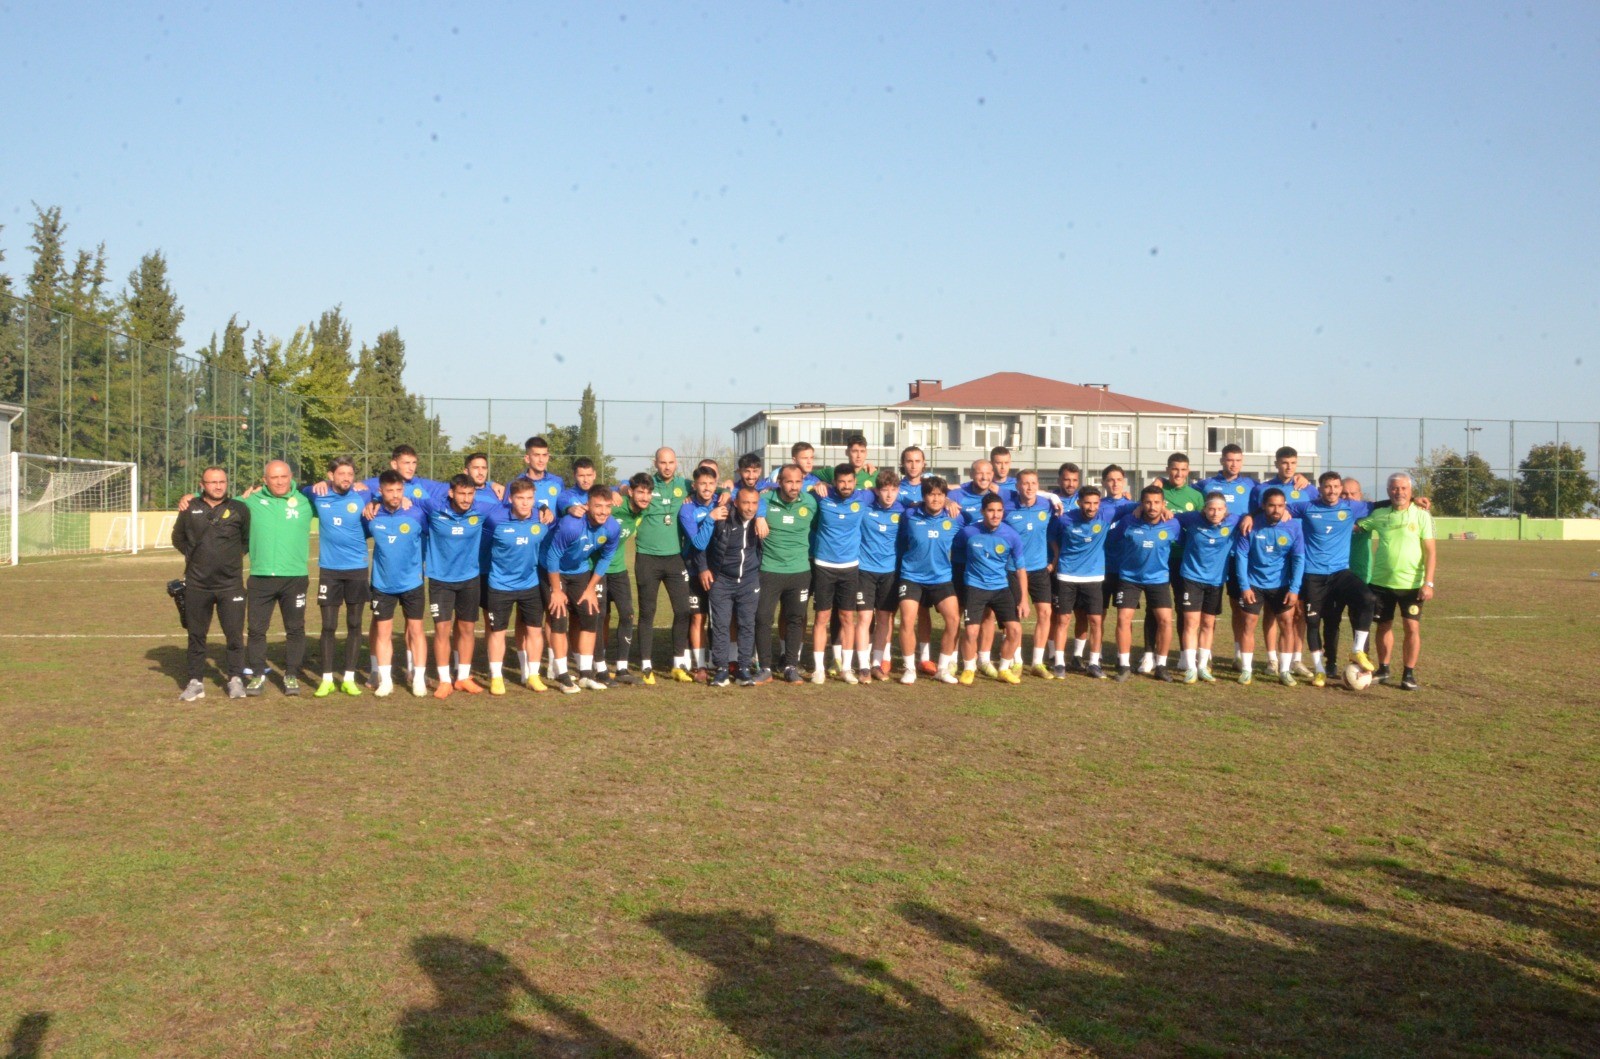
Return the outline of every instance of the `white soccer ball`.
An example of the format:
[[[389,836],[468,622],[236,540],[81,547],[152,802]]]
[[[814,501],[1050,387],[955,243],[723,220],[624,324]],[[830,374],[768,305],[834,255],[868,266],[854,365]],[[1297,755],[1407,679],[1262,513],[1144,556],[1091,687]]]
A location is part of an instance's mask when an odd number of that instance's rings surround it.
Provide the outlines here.
[[[1346,688],[1353,691],[1362,691],[1367,689],[1372,681],[1372,674],[1358,664],[1352,662],[1346,666],[1343,672],[1343,683]]]

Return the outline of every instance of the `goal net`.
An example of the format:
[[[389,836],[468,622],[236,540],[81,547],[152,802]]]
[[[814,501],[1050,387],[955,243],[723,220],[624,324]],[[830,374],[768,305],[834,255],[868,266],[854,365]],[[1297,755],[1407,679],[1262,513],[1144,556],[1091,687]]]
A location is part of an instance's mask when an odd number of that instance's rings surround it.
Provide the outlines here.
[[[0,545],[11,565],[24,558],[94,553],[137,552],[141,546],[137,502],[137,466],[133,463],[89,460],[11,452],[0,472]]]

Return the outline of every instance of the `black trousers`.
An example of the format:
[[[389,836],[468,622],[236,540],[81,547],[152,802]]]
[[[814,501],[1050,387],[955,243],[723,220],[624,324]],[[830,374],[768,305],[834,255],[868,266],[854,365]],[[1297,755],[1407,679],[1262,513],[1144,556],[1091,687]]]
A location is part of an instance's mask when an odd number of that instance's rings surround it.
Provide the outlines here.
[[[226,677],[242,676],[245,656],[245,590],[242,583],[236,587],[216,590],[188,587],[185,593],[185,615],[188,634],[187,666],[189,680],[200,680],[204,678],[207,656],[207,640],[214,610],[225,638],[227,653]]]
[[[631,658],[636,626],[632,586],[628,575],[626,571],[606,575],[605,582],[607,608],[614,608],[617,614],[616,645],[614,650],[607,652],[605,644],[597,644],[596,654],[625,662]]]
[[[1326,658],[1337,658],[1339,630],[1344,610],[1350,610],[1353,631],[1362,632],[1370,630],[1374,616],[1376,601],[1369,587],[1351,571],[1347,569],[1330,575],[1306,574],[1303,580],[1302,595],[1305,601],[1308,645],[1312,651],[1326,649]]]
[[[712,673],[720,675],[725,673],[733,651],[730,631],[736,619],[738,627],[738,661],[741,672],[749,673],[755,648],[758,606],[761,596],[759,581],[760,575],[753,575],[736,582],[728,579],[714,580],[709,593],[712,655]]]
[[[788,574],[761,572],[760,577],[760,598],[755,618],[755,650],[763,667],[775,670],[800,665],[805,634],[808,600],[810,589],[810,574],[806,572]],[[785,620],[782,656],[773,653],[773,624],[781,603]]]
[[[285,676],[298,678],[302,668],[305,649],[305,607],[309,580],[307,576],[277,577],[251,575],[246,593],[248,610],[248,645],[245,670],[255,676],[266,672],[266,637],[274,608],[279,609],[286,636],[286,659],[284,672]]]
[[[654,623],[659,589],[665,586],[674,615],[672,630],[673,654],[677,657],[687,651],[691,618],[688,575],[682,556],[656,556],[639,554],[635,561],[635,574],[638,585],[638,630],[639,654],[641,666],[651,661],[653,653]]]

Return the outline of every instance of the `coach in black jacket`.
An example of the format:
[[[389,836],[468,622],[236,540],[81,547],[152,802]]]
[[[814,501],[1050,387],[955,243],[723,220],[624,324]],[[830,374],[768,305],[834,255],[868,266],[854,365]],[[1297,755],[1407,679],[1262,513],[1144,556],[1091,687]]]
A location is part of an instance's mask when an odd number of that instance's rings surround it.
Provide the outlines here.
[[[728,667],[731,653],[731,630],[734,623],[738,626],[739,684],[748,686],[770,680],[770,670],[752,673],[757,604],[759,600],[762,542],[754,528],[760,501],[759,492],[749,487],[739,487],[726,518],[717,521],[705,553],[707,565],[713,577],[709,597],[712,646],[712,686],[729,685]]]
[[[178,516],[172,532],[172,544],[185,558],[185,622],[188,632],[188,682],[179,698],[185,702],[203,698],[208,634],[214,608],[227,644],[227,690],[229,698],[244,698],[243,684],[245,603],[243,561],[248,548],[250,515],[247,505],[230,497],[227,470],[213,466],[203,471],[200,495]]]

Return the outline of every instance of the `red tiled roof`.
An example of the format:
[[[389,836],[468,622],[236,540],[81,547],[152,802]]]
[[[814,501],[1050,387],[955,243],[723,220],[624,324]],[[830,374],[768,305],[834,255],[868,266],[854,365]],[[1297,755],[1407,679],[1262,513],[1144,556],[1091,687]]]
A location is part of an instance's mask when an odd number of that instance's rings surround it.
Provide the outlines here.
[[[1037,408],[1076,411],[1106,411],[1172,413],[1191,413],[1193,409],[1112,392],[1095,387],[1068,383],[1019,372],[1001,372],[954,385],[901,402],[897,406],[942,406],[988,408]]]

